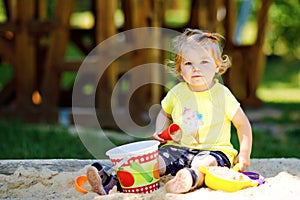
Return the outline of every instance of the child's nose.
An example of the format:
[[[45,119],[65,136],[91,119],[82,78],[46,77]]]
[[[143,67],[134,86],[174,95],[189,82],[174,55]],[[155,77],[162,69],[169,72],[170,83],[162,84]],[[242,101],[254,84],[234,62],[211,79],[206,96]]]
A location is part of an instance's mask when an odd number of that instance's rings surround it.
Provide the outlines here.
[[[199,67],[198,67],[194,65],[193,66],[192,71],[194,72],[199,71]]]

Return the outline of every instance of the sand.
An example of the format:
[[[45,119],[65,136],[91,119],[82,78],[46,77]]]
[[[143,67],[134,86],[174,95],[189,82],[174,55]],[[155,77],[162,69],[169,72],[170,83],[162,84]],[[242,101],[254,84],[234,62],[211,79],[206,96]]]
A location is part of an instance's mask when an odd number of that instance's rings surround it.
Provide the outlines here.
[[[81,175],[85,175],[88,164],[79,169],[74,171],[70,170],[63,171],[59,170],[57,171],[50,167],[45,166],[41,167],[30,167],[20,164],[12,174],[0,174],[0,199],[92,199],[113,200],[117,199],[138,200],[148,200],[153,199],[157,200],[168,199],[172,200],[195,199],[201,199],[202,197],[214,199],[218,198],[235,200],[234,199],[299,199],[300,195],[300,159],[291,158],[289,159],[282,158],[278,159],[251,159],[251,166],[245,171],[251,171],[259,173],[265,177],[265,184],[255,187],[247,188],[236,192],[230,193],[219,191],[215,191],[205,187],[196,190],[185,194],[170,194],[165,192],[164,183],[172,177],[166,176],[161,178],[161,188],[150,194],[126,194],[111,190],[111,194],[106,196],[100,196],[90,191],[90,187],[87,183],[83,187],[89,191],[87,194],[80,193],[74,189],[74,181],[77,176]],[[1,160],[0,165],[1,168]]]

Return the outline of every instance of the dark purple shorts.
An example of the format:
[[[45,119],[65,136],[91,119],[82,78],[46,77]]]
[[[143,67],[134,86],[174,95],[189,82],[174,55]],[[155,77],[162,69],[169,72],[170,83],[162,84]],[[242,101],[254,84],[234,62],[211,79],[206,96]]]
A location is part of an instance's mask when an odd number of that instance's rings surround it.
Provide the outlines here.
[[[166,173],[164,174],[170,174],[174,176],[179,170],[185,167],[190,167],[191,163],[195,156],[201,156],[210,155],[216,158],[216,160],[218,164],[218,166],[223,166],[230,167],[230,162],[226,155],[223,152],[219,151],[214,151],[200,150],[183,147],[170,145],[168,145],[159,148],[159,154],[162,158],[166,164]]]

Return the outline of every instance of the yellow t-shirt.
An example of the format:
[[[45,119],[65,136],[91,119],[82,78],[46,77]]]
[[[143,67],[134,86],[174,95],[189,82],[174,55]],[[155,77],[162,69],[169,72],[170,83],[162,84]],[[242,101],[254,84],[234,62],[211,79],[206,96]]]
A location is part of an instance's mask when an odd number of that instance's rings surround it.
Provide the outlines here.
[[[231,121],[237,110],[240,106],[240,104],[227,87],[217,82],[215,84],[211,89],[201,92],[192,92],[184,81],[175,86],[167,93],[166,97],[162,100],[161,104],[164,111],[172,116],[173,123],[179,124],[183,133],[180,143],[176,143],[172,141],[168,141],[166,145],[177,145],[202,150],[214,150],[221,151],[226,154],[232,164],[234,159],[238,153],[236,149],[235,150],[230,142],[231,132]]]

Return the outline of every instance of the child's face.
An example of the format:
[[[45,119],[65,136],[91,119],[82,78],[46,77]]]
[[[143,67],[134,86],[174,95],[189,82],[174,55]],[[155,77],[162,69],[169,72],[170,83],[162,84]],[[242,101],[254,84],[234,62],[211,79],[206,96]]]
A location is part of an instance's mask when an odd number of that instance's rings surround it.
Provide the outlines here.
[[[208,89],[212,87],[214,83],[213,78],[214,80],[215,73],[217,73],[219,69],[215,62],[214,58],[211,55],[207,50],[202,47],[198,46],[194,46],[189,45],[185,46],[182,52],[181,75],[185,81],[189,84],[190,89],[194,91],[203,91]]]

